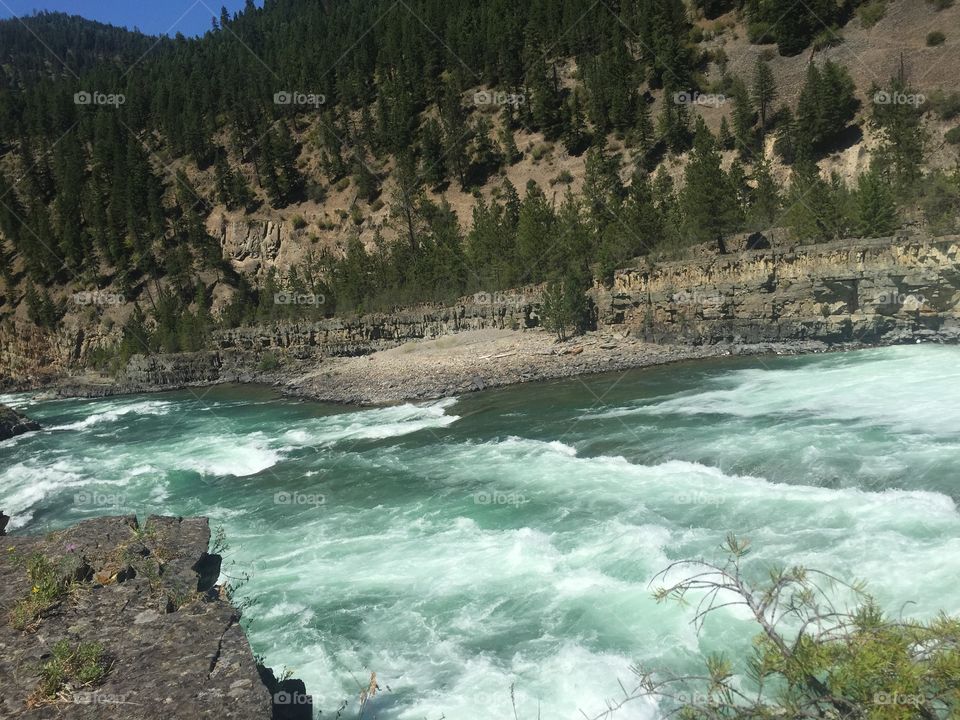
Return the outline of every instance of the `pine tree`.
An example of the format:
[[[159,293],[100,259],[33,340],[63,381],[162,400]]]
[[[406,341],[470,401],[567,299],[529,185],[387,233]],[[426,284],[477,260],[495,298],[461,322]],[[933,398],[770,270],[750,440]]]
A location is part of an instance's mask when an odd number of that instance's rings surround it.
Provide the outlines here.
[[[858,230],[863,237],[883,237],[891,235],[898,228],[896,206],[892,187],[877,166],[859,176],[857,195],[858,212]]]
[[[884,167],[889,169],[898,192],[905,193],[915,191],[917,182],[920,178],[924,159],[927,134],[922,124],[922,110],[919,106],[919,96],[899,78],[893,78],[887,91],[875,86],[870,94],[874,98],[871,125],[880,133],[882,140],[876,154],[877,161]]]
[[[742,158],[750,158],[755,150],[755,136],[753,130],[755,119],[755,113],[746,86],[738,77],[732,81],[731,94],[734,106],[732,117],[733,121],[733,132],[738,150]]]
[[[716,241],[720,253],[725,253],[725,237],[739,227],[741,221],[739,207],[734,190],[727,175],[721,167],[721,160],[713,138],[702,119],[698,118],[694,144],[685,173],[685,184],[682,194],[683,225],[686,237],[693,242]]]
[[[782,201],[778,187],[771,174],[769,161],[762,160],[755,165],[753,175],[755,187],[751,195],[749,214],[751,229],[760,230],[769,230],[777,220],[781,211]]]
[[[752,100],[759,114],[761,135],[765,137],[769,118],[772,112],[772,108],[778,96],[778,92],[772,70],[769,65],[762,57],[758,57],[754,67],[752,86]]]

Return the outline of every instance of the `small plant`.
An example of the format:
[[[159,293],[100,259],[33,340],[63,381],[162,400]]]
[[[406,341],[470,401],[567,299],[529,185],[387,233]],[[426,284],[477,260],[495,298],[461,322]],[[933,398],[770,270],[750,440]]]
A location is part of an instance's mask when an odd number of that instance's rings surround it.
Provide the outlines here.
[[[960,126],[957,126],[948,131],[945,136],[946,141],[951,144],[956,145],[960,145]]]
[[[307,221],[300,215],[295,215],[292,219],[292,223],[294,230],[301,230],[307,227]]]
[[[946,39],[945,35],[942,31],[936,30],[938,31],[931,31],[926,37],[926,42],[927,46],[932,47],[943,45]]]
[[[560,184],[563,185],[569,185],[573,182],[574,178],[572,174],[567,170],[562,170],[557,176],[550,180],[550,185],[553,186]]]
[[[39,701],[54,701],[63,695],[81,688],[98,685],[102,682],[109,669],[103,647],[97,643],[80,642],[75,646],[66,640],[62,640],[53,647],[53,657],[42,666],[40,672],[41,680],[36,694]]]
[[[30,596],[20,601],[12,610],[10,620],[14,627],[21,630],[27,629],[40,619],[44,613],[59,603],[69,592],[73,583],[71,575],[55,565],[44,556],[38,553],[31,556],[27,561],[27,573],[31,583]]]
[[[336,183],[335,187],[336,191],[341,192],[347,189],[350,185],[351,179],[348,177],[344,177]]]

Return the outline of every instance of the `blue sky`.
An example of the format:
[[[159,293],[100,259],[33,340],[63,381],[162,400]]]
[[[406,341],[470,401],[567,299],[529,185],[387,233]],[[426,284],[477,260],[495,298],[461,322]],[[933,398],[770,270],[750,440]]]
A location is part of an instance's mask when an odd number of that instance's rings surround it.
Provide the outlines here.
[[[231,14],[244,6],[244,0],[0,0],[0,20],[15,16],[28,16],[36,10],[58,11],[82,16],[90,19],[130,28],[136,27],[149,34],[168,34],[173,37],[178,31],[188,36],[201,34],[210,29],[212,16],[219,17],[221,5],[227,7]],[[262,5],[262,0],[255,0],[258,6]]]

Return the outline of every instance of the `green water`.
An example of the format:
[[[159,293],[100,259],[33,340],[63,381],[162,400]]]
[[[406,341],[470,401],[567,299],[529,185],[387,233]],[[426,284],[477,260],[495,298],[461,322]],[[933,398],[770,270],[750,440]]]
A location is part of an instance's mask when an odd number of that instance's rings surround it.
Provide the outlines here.
[[[574,718],[601,713],[635,663],[675,670],[693,669],[702,652],[745,649],[752,629],[739,614],[718,615],[697,637],[687,609],[653,602],[647,583],[672,559],[719,555],[715,549],[730,529],[753,540],[752,570],[774,562],[802,563],[865,580],[886,607],[928,617],[939,608],[960,613],[960,348],[917,346],[823,356],[710,362],[500,390],[435,403],[356,411],[282,399],[263,389],[227,388],[97,401],[32,402],[26,395],[0,397],[38,419],[46,429],[0,446],[0,507],[14,515],[14,532],[41,532],[97,515],[133,512],[208,516],[226,530],[230,545],[224,572],[251,575],[240,595],[256,601],[244,617],[253,648],[275,667],[288,666],[304,680],[325,717],[356,696],[372,670],[389,690],[376,699],[377,718],[497,720],[511,716],[509,686],[513,685],[521,717]],[[657,718],[658,708],[640,701],[617,713],[617,718]]]

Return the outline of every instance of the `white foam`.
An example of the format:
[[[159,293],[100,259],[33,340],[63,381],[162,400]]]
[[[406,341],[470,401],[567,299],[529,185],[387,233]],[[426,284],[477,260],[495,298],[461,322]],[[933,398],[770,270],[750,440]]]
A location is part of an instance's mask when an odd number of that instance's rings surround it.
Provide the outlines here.
[[[231,436],[221,436],[203,437],[183,447],[177,448],[175,456],[166,459],[177,469],[193,471],[205,476],[224,476],[245,477],[258,474],[276,465],[283,458],[282,453],[269,447],[269,441],[265,433],[255,433],[241,437]]]
[[[459,420],[459,416],[446,414],[446,410],[458,402],[454,397],[427,404],[405,404],[397,406],[339,414],[305,423],[303,427],[294,428],[284,433],[281,440],[294,446],[330,446],[346,440],[377,440],[408,435],[422,430],[446,427]]]
[[[103,423],[115,422],[126,415],[139,415],[162,416],[170,412],[173,403],[166,401],[144,401],[126,405],[115,406],[90,415],[79,421],[62,425],[49,427],[50,431],[84,430]]]

